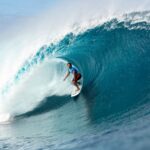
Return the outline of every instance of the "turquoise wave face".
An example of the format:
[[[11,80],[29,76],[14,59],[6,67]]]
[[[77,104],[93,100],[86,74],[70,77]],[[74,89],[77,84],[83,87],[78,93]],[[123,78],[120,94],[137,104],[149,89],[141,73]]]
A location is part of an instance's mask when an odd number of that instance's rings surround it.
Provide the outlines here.
[[[60,56],[61,57],[73,63],[78,66],[82,73],[84,78],[84,87],[83,91],[88,99],[94,101],[92,112],[93,118],[97,118],[100,114],[105,116],[113,112],[117,112],[128,108],[138,103],[146,100],[148,96],[150,89],[150,58],[150,47],[149,49],[150,41],[150,26],[145,22],[143,22],[132,24],[129,22],[120,22],[120,23],[116,20],[112,20],[112,21],[96,27],[85,32],[77,36],[75,36],[72,34],[67,35],[64,39],[57,44],[55,48]],[[115,28],[110,28],[115,25]],[[128,27],[125,26],[128,24]]]

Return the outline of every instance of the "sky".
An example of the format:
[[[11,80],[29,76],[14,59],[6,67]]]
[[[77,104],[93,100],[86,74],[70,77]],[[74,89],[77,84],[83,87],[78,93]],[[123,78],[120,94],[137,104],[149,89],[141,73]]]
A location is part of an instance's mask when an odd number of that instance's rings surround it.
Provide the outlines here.
[[[9,30],[15,23],[15,25],[21,22],[25,22],[29,20],[31,18],[36,18],[34,17],[38,16],[44,12],[49,10],[55,6],[56,5],[58,4],[56,3],[62,0],[0,0],[0,32],[3,32]]]
[[[139,8],[143,7],[146,9],[150,9],[150,1],[148,0],[74,0],[76,1],[70,0],[0,0],[0,29],[15,21],[29,17],[36,16],[41,13],[47,10],[49,10],[57,5],[64,3],[64,4],[66,7],[70,7],[74,9],[73,7],[80,8],[80,10],[76,8],[76,13],[78,13],[77,11],[80,11],[85,10],[88,14],[89,12],[90,11],[94,11],[91,9],[99,9],[101,12],[101,9],[105,11],[112,11],[113,9],[117,11],[117,10],[121,9],[123,10],[128,8],[129,10],[132,8],[137,9],[141,9]]]
[[[19,15],[25,16],[30,15],[34,15],[39,12],[44,10],[45,9],[52,7],[54,4],[59,3],[67,1],[65,0],[0,0],[0,15]],[[143,3],[147,5],[147,7],[149,3],[150,4],[149,0],[124,0],[126,1],[120,0],[106,0],[106,2],[108,1],[107,5],[113,4],[116,5],[123,3],[122,4],[125,8],[127,4],[130,8],[130,3],[132,7],[132,4],[136,5],[137,8],[143,5]],[[77,4],[78,2],[80,3],[85,5],[85,6],[89,3],[90,6],[92,1],[94,5],[95,2],[95,8],[96,6],[96,5],[100,6],[101,3],[101,8],[103,8],[104,0],[93,0],[95,1],[89,0],[76,0]],[[68,0],[67,4],[71,2],[73,5],[75,2],[71,0]],[[105,5],[104,6],[105,8]]]
[[[20,20],[22,20],[29,17],[36,16],[40,13],[44,11],[45,10],[49,9],[58,1],[56,0],[0,0],[0,30],[2,30],[7,27],[14,22],[16,22]]]
[[[19,15],[23,16],[34,15],[39,12],[43,10],[44,9],[46,9],[50,6],[54,4],[57,0],[53,1],[55,0],[0,0],[0,15]]]

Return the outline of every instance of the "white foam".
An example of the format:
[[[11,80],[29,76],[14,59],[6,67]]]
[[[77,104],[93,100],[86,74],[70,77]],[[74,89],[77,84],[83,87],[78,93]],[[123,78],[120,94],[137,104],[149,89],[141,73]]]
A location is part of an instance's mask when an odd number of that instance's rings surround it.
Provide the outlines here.
[[[65,66],[65,62],[59,59],[49,59],[51,60],[46,60],[42,63],[35,67],[28,73],[25,74],[25,75],[18,84],[14,85],[13,86],[9,92],[4,95],[1,95],[0,104],[0,110],[1,108],[0,114],[8,113],[14,116],[17,115],[30,111],[34,108],[46,97],[56,95],[58,96],[67,95],[71,93],[71,89],[72,85],[71,85],[69,80],[65,81],[64,83],[63,78],[66,72]],[[6,118],[1,118],[3,120]],[[8,116],[5,117],[7,118]]]
[[[0,114],[0,124],[4,124],[9,123],[11,117],[12,116],[8,113],[4,114]]]

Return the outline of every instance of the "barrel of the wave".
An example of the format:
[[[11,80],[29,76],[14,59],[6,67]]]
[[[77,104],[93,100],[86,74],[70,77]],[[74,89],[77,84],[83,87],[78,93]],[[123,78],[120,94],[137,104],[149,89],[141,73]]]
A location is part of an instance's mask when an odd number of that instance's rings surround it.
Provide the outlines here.
[[[89,101],[94,100],[93,107],[96,107],[90,110],[97,114],[91,116],[98,116],[98,114],[103,114],[107,113],[107,115],[112,114],[109,112],[118,112],[138,104],[139,100],[141,103],[148,95],[150,82],[149,78],[150,74],[149,59],[150,54],[149,47],[149,41],[150,31],[148,30],[149,26],[147,23],[143,24],[143,23],[134,24],[130,25],[130,22],[123,22],[119,23],[115,20],[111,20],[111,21],[104,24],[88,30],[76,36],[72,34],[66,36],[59,44],[63,47],[60,51],[61,57],[69,61],[73,62],[81,71],[84,78],[84,88],[81,90],[85,92],[85,96]],[[116,24],[115,29],[110,27],[115,24]],[[126,28],[125,23],[129,23]],[[108,111],[109,108],[112,111]],[[110,107],[108,107],[108,103]]]

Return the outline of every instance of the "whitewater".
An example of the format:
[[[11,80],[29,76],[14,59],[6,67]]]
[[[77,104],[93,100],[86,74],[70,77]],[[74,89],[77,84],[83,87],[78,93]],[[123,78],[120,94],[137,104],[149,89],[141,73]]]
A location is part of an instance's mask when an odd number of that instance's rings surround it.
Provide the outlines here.
[[[149,142],[150,138],[150,60],[150,12],[148,6],[149,2],[145,1],[137,7],[138,2],[124,3],[124,7],[121,7],[121,1],[117,1],[115,6],[112,1],[87,1],[87,4],[83,1],[70,2],[66,0],[56,4],[54,8],[50,10],[46,10],[33,18],[28,17],[24,20],[19,18],[11,27],[3,31],[0,37],[0,60],[1,58],[0,70],[0,149],[34,149],[38,149],[83,150],[112,150],[117,149],[124,150],[128,149],[145,150],[149,150],[150,146]],[[79,97],[74,99],[69,96],[72,90],[71,77],[64,83],[63,78],[67,70],[66,65],[67,62],[71,62],[78,68],[82,75],[83,79],[83,87]],[[62,16],[60,17],[58,12],[62,12]],[[5,28],[1,25],[0,28]]]

